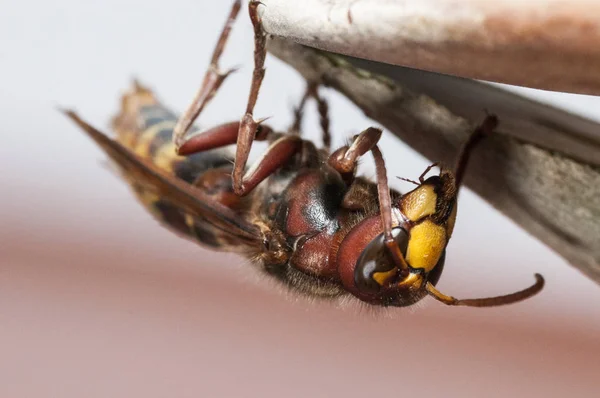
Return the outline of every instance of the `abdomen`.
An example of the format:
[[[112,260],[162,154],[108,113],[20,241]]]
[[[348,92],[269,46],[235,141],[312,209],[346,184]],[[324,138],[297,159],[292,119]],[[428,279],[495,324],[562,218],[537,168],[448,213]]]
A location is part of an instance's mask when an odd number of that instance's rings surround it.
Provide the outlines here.
[[[121,110],[113,121],[113,128],[117,135],[117,140],[139,156],[150,161],[165,172],[188,183],[202,187],[203,176],[209,174],[213,185],[215,184],[215,175],[222,176],[217,178],[216,192],[212,192],[212,196],[218,201],[229,191],[233,192],[229,182],[232,162],[230,152],[222,149],[212,150],[184,157],[177,155],[172,139],[172,133],[177,121],[177,116],[161,104],[150,90],[136,83],[132,91],[123,96]],[[229,240],[223,231],[217,230],[200,217],[193,217],[178,207],[145,188],[134,180],[125,176],[126,180],[133,189],[141,204],[164,225],[178,234],[214,248],[224,248]],[[188,134],[197,132],[193,129]]]

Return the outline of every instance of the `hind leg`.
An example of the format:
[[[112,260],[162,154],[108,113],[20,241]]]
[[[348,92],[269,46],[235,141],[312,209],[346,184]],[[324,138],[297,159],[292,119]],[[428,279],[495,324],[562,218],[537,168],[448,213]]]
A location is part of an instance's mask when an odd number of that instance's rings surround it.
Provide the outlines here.
[[[299,103],[294,109],[294,120],[292,124],[288,129],[289,134],[294,134],[301,135],[302,129],[302,125],[304,113],[305,106],[308,99],[312,96],[313,86],[310,82],[307,86],[306,90]]]
[[[254,67],[250,91],[246,111],[240,123],[237,140],[237,146],[234,165],[234,169],[232,175],[234,190],[237,194],[242,194],[247,191],[243,188],[243,183],[244,173],[249,155],[258,127],[264,120],[254,120],[253,113],[256,103],[259,91],[265,74],[264,63],[266,55],[266,36],[257,9],[260,2],[256,0],[249,1],[249,12],[254,31]]]
[[[329,151],[331,147],[330,119],[329,118],[329,107],[327,101],[319,95],[317,90],[315,87],[314,97],[318,107],[318,112],[320,117],[320,121],[323,145],[326,150]]]
[[[195,136],[186,142],[182,140],[183,135],[180,131],[185,131],[192,123],[206,103],[211,99],[220,84],[227,74],[215,74],[211,69],[216,69],[216,63],[221,53],[229,32],[231,23],[235,18],[239,9],[239,2],[235,3],[213,56],[213,62],[206,75],[205,82],[193,104],[180,121],[181,126],[175,139],[179,154],[189,154],[223,146],[233,144],[234,140],[237,145],[232,176],[233,190],[238,195],[245,195],[266,178],[289,161],[304,147],[303,142],[298,136],[290,135],[279,137],[269,127],[261,125],[264,120],[254,120],[253,114],[261,84],[265,74],[264,63],[266,55],[266,35],[263,29],[257,10],[260,1],[252,0],[249,3],[249,12],[254,31],[255,48],[254,53],[254,67],[250,91],[246,111],[239,124],[229,123],[218,126]],[[272,142],[262,158],[246,172],[248,157],[254,140],[268,140]]]
[[[323,146],[328,151],[330,150],[331,142],[329,111],[329,107],[327,101],[318,94],[318,83],[308,83],[307,88],[298,106],[294,111],[294,121],[292,125],[288,130],[291,134],[300,134],[302,130],[302,121],[305,104],[309,98],[314,98],[317,104],[320,120]]]
[[[227,41],[233,24],[241,7],[241,0],[236,0],[233,4],[229,15],[214,50],[208,70],[206,71],[202,85],[190,105],[184,113],[179,119],[174,129],[173,138],[174,143],[177,149],[184,143],[184,137],[186,133],[200,114],[206,105],[214,96],[223,82],[234,70],[234,68],[221,73],[218,63]]]

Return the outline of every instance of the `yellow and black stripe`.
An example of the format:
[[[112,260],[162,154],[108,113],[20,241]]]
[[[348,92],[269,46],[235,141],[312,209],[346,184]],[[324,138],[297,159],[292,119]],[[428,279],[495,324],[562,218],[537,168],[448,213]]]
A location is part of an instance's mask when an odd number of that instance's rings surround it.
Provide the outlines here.
[[[212,150],[184,157],[177,155],[172,139],[173,130],[177,122],[177,116],[161,104],[150,90],[136,83],[133,90],[123,96],[121,111],[113,120],[113,128],[116,133],[118,142],[140,157],[149,161],[161,170],[190,184],[195,184],[204,173],[211,170],[231,168],[231,152],[221,149]],[[191,215],[145,185],[139,183],[125,172],[124,177],[133,189],[143,206],[149,211],[163,224],[178,234],[194,239],[213,248],[229,248],[232,240],[226,231],[220,230],[203,218]],[[193,128],[189,134],[195,134],[198,130]]]

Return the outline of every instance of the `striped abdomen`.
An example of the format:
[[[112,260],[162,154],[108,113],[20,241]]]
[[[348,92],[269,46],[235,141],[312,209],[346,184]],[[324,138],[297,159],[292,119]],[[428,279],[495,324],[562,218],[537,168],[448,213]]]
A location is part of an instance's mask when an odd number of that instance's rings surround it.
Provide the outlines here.
[[[212,150],[184,157],[177,155],[172,139],[172,133],[177,121],[177,116],[160,104],[150,90],[136,84],[133,91],[123,96],[121,112],[112,122],[118,141],[139,156],[150,161],[164,171],[178,178],[203,189],[216,200],[230,207],[241,206],[241,201],[233,194],[230,175],[232,166],[230,152],[222,149]],[[160,221],[172,230],[214,248],[234,246],[235,241],[224,231],[217,229],[199,217],[193,217],[128,176],[124,176],[144,206]],[[192,129],[189,134],[193,134],[196,130]]]

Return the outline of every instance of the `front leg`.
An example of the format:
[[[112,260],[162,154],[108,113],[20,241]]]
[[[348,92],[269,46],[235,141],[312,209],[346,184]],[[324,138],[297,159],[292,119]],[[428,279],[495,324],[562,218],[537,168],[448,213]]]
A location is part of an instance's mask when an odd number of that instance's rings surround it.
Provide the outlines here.
[[[370,127],[354,137],[354,139],[351,145],[342,147],[332,153],[327,161],[329,165],[339,172],[346,184],[350,186],[354,180],[358,159],[366,153],[374,148],[381,137],[382,131],[376,128]]]
[[[329,156],[328,164],[338,171],[349,186],[353,183],[359,158],[369,151],[371,151],[375,161],[377,181],[377,187],[380,212],[384,235],[384,241],[389,253],[393,259],[396,266],[400,271],[400,276],[405,277],[409,272],[409,267],[397,243],[394,239],[392,233],[392,205],[384,159],[377,145],[382,133],[381,129],[371,128],[365,130],[355,137],[353,143],[349,146],[342,147]]]

